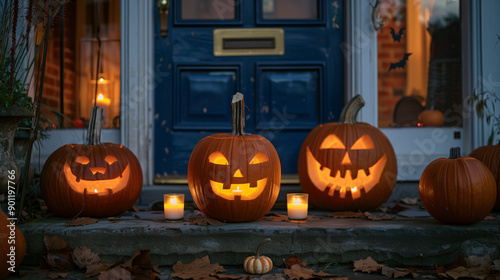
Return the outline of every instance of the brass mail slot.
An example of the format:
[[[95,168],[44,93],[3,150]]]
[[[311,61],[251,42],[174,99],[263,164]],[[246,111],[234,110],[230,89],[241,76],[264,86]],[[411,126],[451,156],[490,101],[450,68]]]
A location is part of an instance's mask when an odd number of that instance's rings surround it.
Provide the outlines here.
[[[280,28],[253,28],[251,29],[215,29],[213,32],[213,40],[214,56],[243,56],[266,55],[284,55],[284,30]]]

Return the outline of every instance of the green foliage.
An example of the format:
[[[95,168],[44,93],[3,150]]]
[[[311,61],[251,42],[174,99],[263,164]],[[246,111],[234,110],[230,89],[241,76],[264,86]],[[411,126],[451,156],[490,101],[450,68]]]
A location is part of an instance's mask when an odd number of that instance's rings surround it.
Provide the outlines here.
[[[488,145],[492,145],[495,137],[495,135],[500,135],[500,115],[495,114],[496,106],[500,105],[500,98],[496,95],[494,91],[485,91],[480,93],[476,92],[472,95],[468,101],[468,105],[474,105],[475,110],[478,118],[485,119],[488,125],[492,124],[492,129],[488,139]]]
[[[33,109],[33,103],[32,98],[28,96],[26,86],[21,80],[17,79],[13,79],[12,90],[9,85],[10,79],[10,71],[7,71],[6,67],[2,67],[0,71],[0,107],[22,107],[31,110]]]

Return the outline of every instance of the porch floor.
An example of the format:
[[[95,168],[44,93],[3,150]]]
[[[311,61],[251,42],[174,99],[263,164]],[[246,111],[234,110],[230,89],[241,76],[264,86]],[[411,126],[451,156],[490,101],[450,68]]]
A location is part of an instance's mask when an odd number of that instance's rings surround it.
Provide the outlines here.
[[[164,266],[168,269],[179,260],[187,264],[197,258],[209,255],[211,261],[226,266],[240,267],[244,258],[254,254],[257,245],[264,239],[269,237],[272,241],[263,246],[262,254],[271,257],[276,267],[283,267],[283,260],[291,256],[297,256],[311,264],[339,263],[352,265],[352,261],[371,257],[380,263],[400,267],[418,267],[430,269],[436,265],[448,265],[454,262],[459,255],[468,256],[489,254],[492,260],[500,259],[500,213],[492,213],[493,219],[466,226],[445,225],[435,220],[421,207],[411,205],[410,209],[397,213],[395,219],[376,221],[360,218],[340,218],[326,217],[332,212],[309,211],[318,218],[302,224],[272,221],[261,219],[253,222],[203,226],[192,225],[188,222],[165,222],[162,212],[151,211],[126,213],[120,217],[122,221],[114,223],[106,218],[99,219],[98,223],[83,226],[69,227],[64,225],[70,220],[52,217],[21,225],[27,244],[27,253],[23,265],[34,266],[38,265],[40,258],[47,254],[44,243],[44,235],[56,235],[67,241],[70,247],[86,246],[92,251],[98,253],[102,260],[109,262],[130,258],[137,250],[150,250],[152,263]],[[186,217],[200,215],[193,211],[193,207],[186,207]],[[273,212],[286,214],[286,211],[279,202]],[[391,198],[384,206],[393,206],[398,202]]]

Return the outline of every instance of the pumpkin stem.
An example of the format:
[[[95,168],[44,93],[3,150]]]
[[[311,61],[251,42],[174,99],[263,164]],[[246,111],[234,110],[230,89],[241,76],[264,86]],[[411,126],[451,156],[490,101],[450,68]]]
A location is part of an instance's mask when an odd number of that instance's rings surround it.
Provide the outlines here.
[[[461,157],[460,148],[461,147],[454,147],[450,148],[450,155],[449,159],[455,159]]]
[[[256,256],[257,260],[260,256],[260,250],[262,246],[266,243],[271,241],[271,239],[269,238],[267,238],[261,242],[257,249],[256,254]]]
[[[102,117],[103,109],[97,106],[91,109],[91,115],[89,121],[88,129],[87,134],[87,141],[86,145],[100,145],[101,143],[101,135]]]
[[[340,117],[339,122],[342,123],[348,123],[352,124],[356,123],[356,121],[357,115],[359,111],[365,104],[365,102],[361,95],[357,94],[359,95],[354,96],[343,108]]]
[[[245,135],[245,115],[244,108],[245,110],[244,101],[244,96],[242,93],[238,92],[234,95],[233,94],[232,103],[232,130],[233,134],[238,135]]]

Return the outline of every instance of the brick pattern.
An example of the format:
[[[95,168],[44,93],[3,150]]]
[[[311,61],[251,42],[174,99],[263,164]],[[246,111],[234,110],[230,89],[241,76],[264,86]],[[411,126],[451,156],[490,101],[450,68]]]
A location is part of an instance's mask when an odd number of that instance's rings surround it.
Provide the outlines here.
[[[405,21],[406,5],[404,0],[392,0],[390,1],[384,1],[380,8],[379,16],[384,19],[384,27],[378,31],[377,36],[378,60],[378,123],[379,127],[387,127],[392,125],[394,108],[399,99],[405,95],[406,81],[406,69],[399,68],[389,71],[390,64],[397,62],[403,58],[406,48],[406,40],[404,34],[399,42],[393,40],[390,30],[391,26],[397,32],[406,25]]]
[[[76,106],[76,99],[77,95],[76,86],[75,27],[75,23],[76,11],[74,3],[70,2],[64,7],[64,47],[63,45],[64,75],[63,79],[64,85],[64,115],[70,119],[77,117]],[[61,103],[60,92],[60,26],[61,22],[58,20],[51,29],[48,46],[45,73],[43,94],[41,103],[60,113],[60,105]],[[60,128],[60,125],[54,113],[45,108],[42,108],[51,122]],[[64,127],[71,126],[71,121],[65,120]]]

